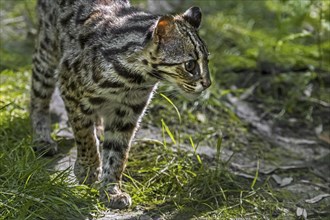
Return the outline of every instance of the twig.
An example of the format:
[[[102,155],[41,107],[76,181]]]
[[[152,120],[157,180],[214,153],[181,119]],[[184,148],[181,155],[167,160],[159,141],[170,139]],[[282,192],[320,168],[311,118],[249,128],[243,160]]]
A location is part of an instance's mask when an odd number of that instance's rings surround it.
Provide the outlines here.
[[[18,16],[18,17],[3,19],[1,22],[1,23],[3,26],[15,23],[24,22],[24,16]]]
[[[308,101],[313,103],[318,104],[324,107],[329,108],[330,108],[330,103],[324,102],[326,101],[320,100],[312,97],[306,98],[308,97],[301,97],[300,100],[304,101]]]

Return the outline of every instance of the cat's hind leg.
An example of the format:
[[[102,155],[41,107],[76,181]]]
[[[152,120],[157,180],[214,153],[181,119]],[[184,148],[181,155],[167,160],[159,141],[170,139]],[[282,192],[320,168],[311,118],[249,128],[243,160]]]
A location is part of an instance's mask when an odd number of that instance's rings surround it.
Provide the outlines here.
[[[49,37],[45,31],[41,30],[38,35],[35,53],[33,58],[32,79],[31,93],[30,110],[30,114],[32,123],[33,135],[33,146],[35,150],[43,154],[50,155],[54,155],[57,151],[57,144],[51,139],[51,124],[49,112],[50,101],[55,88],[56,78],[55,70],[57,66],[56,60],[56,56],[54,53],[54,41]]]

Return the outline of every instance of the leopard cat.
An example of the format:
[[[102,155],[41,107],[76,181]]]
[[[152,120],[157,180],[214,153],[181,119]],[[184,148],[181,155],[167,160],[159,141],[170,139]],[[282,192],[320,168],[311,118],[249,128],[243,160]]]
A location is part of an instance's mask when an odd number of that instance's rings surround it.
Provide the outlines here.
[[[31,97],[31,116],[33,132],[33,143],[36,150],[52,155],[57,152],[57,145],[51,138],[51,127],[49,113],[50,100],[55,87],[59,87],[74,135],[77,151],[77,157],[74,167],[74,173],[80,183],[89,184],[96,182],[100,183],[100,194],[108,207],[121,209],[131,206],[131,197],[126,193],[121,191],[121,181],[132,140],[142,117],[159,82],[163,81],[168,82],[188,97],[198,97],[211,83],[208,65],[208,51],[205,44],[198,34],[202,16],[200,8],[193,7],[179,15],[154,15],[130,6],[129,0],[39,0],[37,6],[39,26],[35,52],[33,59]],[[104,137],[103,142],[98,141],[100,136]]]

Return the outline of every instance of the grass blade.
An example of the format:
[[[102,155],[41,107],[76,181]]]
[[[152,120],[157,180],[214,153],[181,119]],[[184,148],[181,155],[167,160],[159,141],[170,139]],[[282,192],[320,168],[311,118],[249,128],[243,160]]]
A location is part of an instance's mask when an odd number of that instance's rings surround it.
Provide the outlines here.
[[[259,159],[257,162],[257,167],[256,171],[255,176],[251,185],[251,189],[254,190],[254,187],[258,178],[259,170]]]
[[[163,130],[164,128],[166,132],[169,136],[174,144],[176,144],[176,140],[175,140],[174,136],[168,127],[163,119],[161,119]],[[164,145],[165,143],[165,137],[164,139]]]
[[[179,120],[180,125],[182,120],[181,119],[181,115],[178,109],[174,103],[165,95],[162,93],[160,93],[161,96],[172,105],[176,112],[179,119]]]

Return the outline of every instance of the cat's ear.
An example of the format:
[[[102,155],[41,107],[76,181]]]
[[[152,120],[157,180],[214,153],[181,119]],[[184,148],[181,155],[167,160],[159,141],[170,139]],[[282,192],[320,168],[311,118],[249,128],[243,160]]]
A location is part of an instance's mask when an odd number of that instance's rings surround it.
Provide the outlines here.
[[[155,26],[153,37],[154,35],[154,40],[155,42],[159,42],[160,40],[168,37],[170,32],[175,28],[174,19],[175,18],[171,15],[165,15],[161,17],[160,17],[158,21],[157,20],[156,28]]]
[[[186,10],[182,16],[187,22],[195,28],[198,29],[200,27],[202,16],[201,9],[198,7],[192,7],[187,10],[187,12]]]

